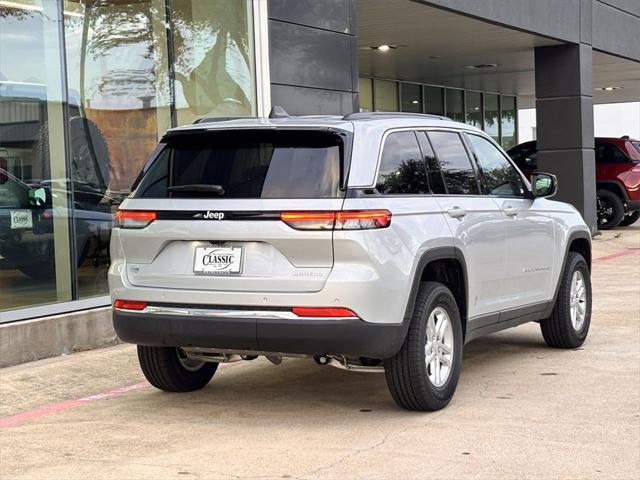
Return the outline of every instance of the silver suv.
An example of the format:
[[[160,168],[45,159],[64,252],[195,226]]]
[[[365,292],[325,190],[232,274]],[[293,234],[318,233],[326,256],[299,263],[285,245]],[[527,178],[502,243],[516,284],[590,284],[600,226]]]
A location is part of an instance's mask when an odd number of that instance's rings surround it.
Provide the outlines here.
[[[361,113],[339,117],[290,117],[280,114],[268,119],[209,120],[169,131],[135,183],[132,194],[121,204],[112,238],[109,276],[115,329],[121,340],[136,344],[142,370],[153,386],[166,391],[192,391],[207,385],[220,362],[253,359],[261,355],[278,364],[284,356],[312,356],[316,362],[352,370],[383,371],[392,395],[399,406],[413,410],[438,410],[452,398],[460,374],[464,344],[479,337],[530,321],[539,321],[545,341],[552,347],[574,348],[585,342],[591,317],[590,232],[577,211],[569,205],[548,200],[557,190],[554,176],[535,173],[530,184],[491,137],[470,126],[428,115]]]

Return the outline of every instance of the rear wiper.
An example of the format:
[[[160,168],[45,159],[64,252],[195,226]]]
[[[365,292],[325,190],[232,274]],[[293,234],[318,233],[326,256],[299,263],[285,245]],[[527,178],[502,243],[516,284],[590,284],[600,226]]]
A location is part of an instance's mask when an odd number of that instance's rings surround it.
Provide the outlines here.
[[[225,193],[225,189],[221,185],[199,184],[187,184],[185,185],[177,185],[168,187],[168,192],[181,192],[204,193],[210,193],[215,194],[222,197]]]

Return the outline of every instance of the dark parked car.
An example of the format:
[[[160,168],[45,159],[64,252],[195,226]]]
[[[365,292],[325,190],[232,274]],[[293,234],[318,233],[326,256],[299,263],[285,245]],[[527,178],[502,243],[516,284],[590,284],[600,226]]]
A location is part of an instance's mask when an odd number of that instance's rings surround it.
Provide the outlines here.
[[[626,137],[619,138],[595,138],[597,196],[598,208],[598,228],[604,230],[613,228],[617,226],[627,226],[636,222],[640,216],[640,141]],[[528,178],[537,168],[537,147],[536,140],[520,144],[514,147],[507,152],[522,171]]]
[[[54,278],[55,273],[54,234],[54,208],[59,218],[71,218],[71,212],[54,206],[53,198],[57,195],[67,196],[68,185],[63,189],[56,189],[51,181],[33,185],[27,184],[0,167],[0,270],[17,269],[34,279],[49,280]],[[110,231],[113,221],[111,204],[116,202],[104,202],[104,194],[99,192],[94,194],[100,197],[102,204],[93,197],[91,191],[75,185],[75,190],[81,192],[77,197],[83,200],[74,201],[75,233],[77,241],[76,260],[78,266],[90,258],[95,264],[108,262],[108,250]],[[61,183],[65,184],[64,178]]]

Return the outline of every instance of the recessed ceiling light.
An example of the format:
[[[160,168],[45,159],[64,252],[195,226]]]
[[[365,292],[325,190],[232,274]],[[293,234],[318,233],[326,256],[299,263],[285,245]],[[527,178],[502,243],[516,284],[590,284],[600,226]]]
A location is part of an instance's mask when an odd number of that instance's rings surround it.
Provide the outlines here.
[[[391,46],[384,44],[382,45],[376,47],[376,48],[378,51],[385,52],[389,51],[391,48]]]
[[[420,102],[418,100],[414,100],[413,99],[412,104],[417,104]]]
[[[608,86],[604,87],[600,87],[595,89],[595,90],[602,91],[610,92],[612,91],[621,89],[623,87],[617,86]]]
[[[468,65],[464,67],[466,68],[471,69],[487,69],[496,68],[498,65],[494,63],[486,63],[484,64]]]

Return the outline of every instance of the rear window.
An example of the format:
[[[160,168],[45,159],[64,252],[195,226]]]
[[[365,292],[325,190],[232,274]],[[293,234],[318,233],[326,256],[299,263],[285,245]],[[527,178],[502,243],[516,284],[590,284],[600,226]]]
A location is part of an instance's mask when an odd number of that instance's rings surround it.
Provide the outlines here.
[[[312,131],[239,130],[176,135],[168,138],[166,146],[158,155],[141,180],[134,193],[133,198],[328,198],[339,196],[344,147],[341,138],[337,133]]]
[[[633,141],[635,142],[630,142],[633,147],[635,148],[636,152],[634,159],[639,160],[640,160],[640,142],[637,142]]]

